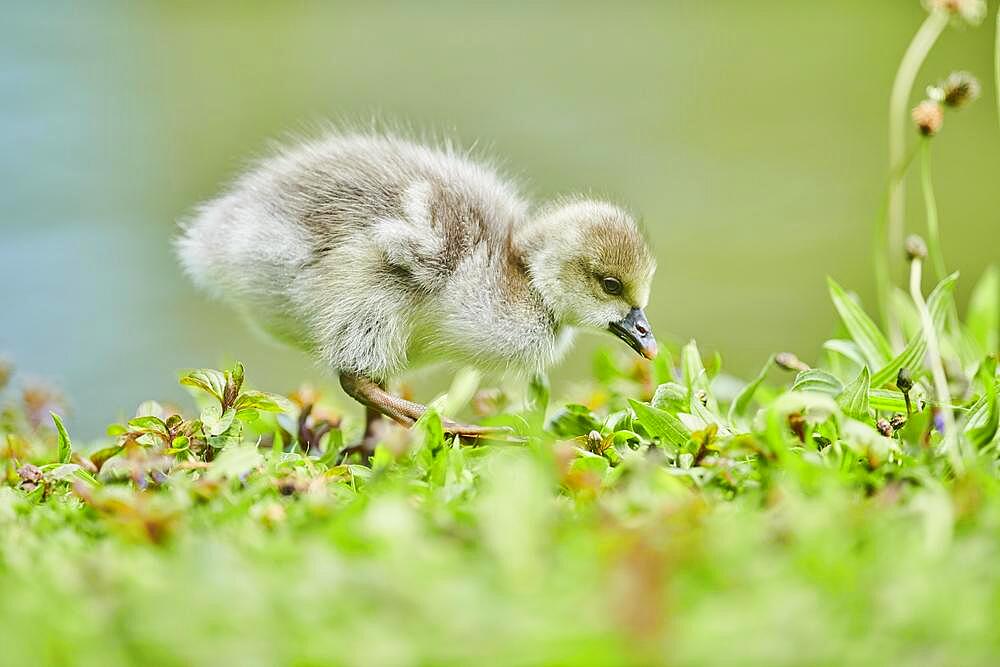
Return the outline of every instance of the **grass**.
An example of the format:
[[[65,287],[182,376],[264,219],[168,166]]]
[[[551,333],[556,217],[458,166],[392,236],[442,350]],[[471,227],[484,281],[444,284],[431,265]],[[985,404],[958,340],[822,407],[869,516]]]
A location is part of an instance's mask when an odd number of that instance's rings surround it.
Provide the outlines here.
[[[977,280],[962,316],[953,296],[959,277],[945,274],[929,172],[929,143],[920,149],[928,218],[935,231],[929,253],[912,242],[908,282],[881,295],[882,317],[874,319],[848,290],[830,280],[830,298],[842,324],[808,365],[787,353],[773,355],[749,383],[725,374],[719,355],[705,355],[695,343],[668,347],[653,364],[606,351],[594,358],[592,381],[556,403],[542,378],[513,395],[480,386],[477,374],[465,371],[412,430],[390,430],[370,460],[339,456],[361,428],[308,388],[287,397],[250,389],[241,364],[225,371],[201,369],[182,376],[193,398],[185,408],[144,402],[129,423],[112,425],[99,442],[75,443],[61,422],[58,396],[26,384],[8,368],[0,369],[0,665],[703,665],[994,665],[1000,650],[1000,568],[1000,476],[998,472],[1000,281],[995,266]],[[471,445],[442,435],[441,414],[512,426],[524,442]],[[934,265],[938,286],[923,294],[924,261]]]
[[[336,455],[353,430],[306,391],[287,399],[244,389],[242,368],[197,371],[184,377],[200,408],[186,416],[147,401],[129,423],[110,427],[107,441],[78,449],[56,419],[50,428],[37,397],[26,402],[11,389],[3,414],[0,462],[0,616],[6,637],[2,664],[336,664],[353,665],[538,664],[629,665],[656,664],[991,664],[1000,647],[993,620],[1000,611],[1000,479],[997,475],[997,280],[993,272],[980,283],[965,325],[945,330],[955,280],[949,279],[926,300],[948,360],[964,370],[949,377],[963,453],[956,463],[944,454],[929,368],[911,365],[910,415],[894,369],[927,346],[915,309],[902,313],[912,344],[894,359],[885,359],[885,337],[849,295],[830,284],[845,331],[818,367],[789,373],[770,360],[754,383],[740,387],[690,343],[652,366],[603,353],[595,360],[594,386],[575,403],[546,410],[546,387],[537,382],[523,399],[481,390],[472,400],[484,422],[513,424],[529,442],[468,447],[442,436],[438,411],[431,411],[414,430],[392,432],[369,463],[338,463]],[[475,375],[460,373],[451,397],[473,395]],[[456,401],[441,400],[438,409],[457,410]]]

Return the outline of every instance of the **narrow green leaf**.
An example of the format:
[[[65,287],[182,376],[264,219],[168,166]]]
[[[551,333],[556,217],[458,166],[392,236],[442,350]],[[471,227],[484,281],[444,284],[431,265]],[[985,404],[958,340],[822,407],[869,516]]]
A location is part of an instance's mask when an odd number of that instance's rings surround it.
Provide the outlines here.
[[[900,369],[905,368],[915,370],[923,366],[927,345],[923,330],[916,333],[901,353],[894,358],[871,377],[871,386],[878,388],[894,381]],[[949,309],[950,300],[958,277],[958,273],[953,273],[941,281],[930,294],[927,303],[936,329],[942,328]]]
[[[1000,406],[998,406],[998,384],[996,378],[997,362],[995,357],[990,357],[979,367],[978,376],[984,389],[984,395],[973,407],[968,416],[963,430],[971,443],[977,448],[984,448],[992,442],[1000,426]]]
[[[869,419],[869,406],[870,374],[866,365],[853,382],[844,388],[843,392],[837,398],[838,403],[845,414],[861,421]]]
[[[69,463],[72,455],[72,444],[61,418],[53,412],[49,412],[57,430],[58,438],[58,461],[64,464]]]
[[[965,432],[970,442],[977,448],[983,448],[992,442],[1000,426],[1000,409],[997,398],[997,388],[995,384],[992,389],[978,402],[970,416]]]
[[[853,362],[859,367],[865,365],[865,361],[858,346],[852,340],[832,339],[824,342],[822,347],[827,350],[839,354]]]
[[[704,396],[710,409],[717,412],[718,406],[711,389],[709,375],[703,363],[696,341],[692,340],[681,350],[681,369],[684,382],[692,397],[699,392],[704,392]]]
[[[792,386],[791,390],[805,392],[821,393],[833,396],[839,396],[843,391],[844,387],[841,381],[835,376],[825,371],[818,369],[810,369],[798,373]]]
[[[319,459],[320,462],[328,466],[333,466],[343,447],[343,433],[338,427],[330,431],[325,438],[325,448]],[[281,437],[276,434],[276,438]]]
[[[687,442],[690,436],[690,432],[676,416],[667,412],[657,409],[632,399],[627,400],[635,414],[637,422],[642,425],[650,437],[658,437],[664,442],[675,445],[681,445]]]
[[[829,291],[835,307],[850,335],[861,351],[870,366],[880,368],[886,364],[892,356],[892,350],[886,338],[857,302],[848,295],[832,278],[828,278]]]
[[[774,362],[774,355],[772,355],[754,379],[743,388],[731,404],[728,415],[728,421],[732,424],[735,418],[744,416],[752,400],[755,393],[766,377]]]
[[[889,412],[906,413],[906,405],[905,400],[901,392],[891,390],[872,388],[869,392],[869,406],[875,410]]]
[[[528,399],[532,410],[544,416],[548,406],[550,398],[550,388],[547,376],[541,372],[533,375],[530,381]]]

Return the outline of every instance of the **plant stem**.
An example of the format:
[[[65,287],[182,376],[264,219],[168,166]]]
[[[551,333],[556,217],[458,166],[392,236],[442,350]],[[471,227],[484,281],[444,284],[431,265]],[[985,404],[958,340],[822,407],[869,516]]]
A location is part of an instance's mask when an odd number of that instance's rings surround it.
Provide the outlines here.
[[[930,50],[948,23],[950,14],[941,9],[933,9],[921,25],[905,52],[895,77],[889,102],[889,159],[890,169],[896,169],[903,159],[905,150],[905,131],[909,100],[916,77]],[[887,263],[884,268],[886,275],[891,276],[893,267],[898,266],[893,253],[902,247],[904,231],[905,201],[904,180],[900,179],[890,184],[888,212],[888,232],[887,242],[891,253],[882,260]]]
[[[997,109],[998,115],[998,121],[1000,121],[1000,8],[998,8],[996,16],[995,39],[994,67]]]
[[[921,184],[925,207],[928,232],[928,249],[935,271],[935,278],[938,283],[947,276],[946,264],[944,260],[940,237],[939,219],[931,172],[931,140],[928,136],[920,141],[921,165]],[[952,299],[947,318],[947,330],[951,332],[958,331],[959,319],[956,305]]]
[[[903,346],[902,334],[892,317],[890,310],[892,284],[888,260],[891,251],[888,246],[887,225],[889,200],[896,185],[904,179],[916,154],[915,148],[908,153],[903,161],[890,171],[887,187],[887,197],[874,227],[874,252],[876,284],[880,313],[884,326],[895,349]],[[902,242],[897,249],[902,254]]]
[[[959,442],[957,438],[956,425],[952,411],[950,393],[940,354],[938,339],[931,314],[921,292],[922,260],[918,258],[911,260],[910,281],[910,292],[919,314],[927,345],[927,351],[935,392],[943,422],[943,441],[941,450],[948,456],[954,470],[960,473],[964,468],[963,459],[958,450]]]
[[[926,220],[928,231],[928,239],[929,251],[935,272],[936,281],[942,281],[946,275],[946,269],[941,246],[937,205],[932,183],[930,159],[931,143],[929,137],[921,140],[921,183],[926,211]]]

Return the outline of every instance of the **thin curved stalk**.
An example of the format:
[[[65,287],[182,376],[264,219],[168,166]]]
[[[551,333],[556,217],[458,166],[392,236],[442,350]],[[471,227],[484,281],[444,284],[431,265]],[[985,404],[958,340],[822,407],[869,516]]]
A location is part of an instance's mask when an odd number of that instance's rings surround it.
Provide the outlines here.
[[[921,182],[926,214],[929,252],[935,272],[936,281],[940,282],[947,274],[941,246],[938,212],[931,174],[930,155],[931,140],[924,138],[921,142]]]
[[[935,9],[926,17],[905,52],[895,77],[889,102],[889,159],[890,169],[894,169],[903,161],[906,141],[905,136],[906,120],[908,116],[908,104],[916,77],[929,52],[948,23],[950,14],[940,9]],[[891,185],[888,212],[888,245],[891,252],[883,261],[887,262],[885,272],[891,276],[892,267],[899,265],[893,259],[892,252],[903,246],[905,203],[905,184],[901,179]]]
[[[927,344],[927,354],[931,370],[934,389],[943,423],[943,440],[941,451],[947,456],[954,470],[960,473],[964,468],[963,457],[959,451],[960,441],[958,437],[956,423],[951,408],[951,399],[947,379],[940,354],[940,347],[932,316],[921,292],[922,260],[918,258],[911,260],[910,281],[911,296],[920,316],[921,324]]]
[[[889,269],[888,258],[891,251],[888,245],[887,227],[889,200],[896,185],[904,179],[917,152],[914,147],[906,156],[904,160],[890,171],[887,187],[886,199],[874,226],[875,270],[878,304],[883,326],[889,335],[890,341],[895,348],[901,348],[904,343],[901,332],[891,316],[890,310],[891,298],[891,278]],[[902,243],[898,247],[898,252],[902,253]]]
[[[995,39],[995,59],[994,66],[996,97],[998,116],[998,122],[1000,122],[1000,8],[998,8],[996,16]]]

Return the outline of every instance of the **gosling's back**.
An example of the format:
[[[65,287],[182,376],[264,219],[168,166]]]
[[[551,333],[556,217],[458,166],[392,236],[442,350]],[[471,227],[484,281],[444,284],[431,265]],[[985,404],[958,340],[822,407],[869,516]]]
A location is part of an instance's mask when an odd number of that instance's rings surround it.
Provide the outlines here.
[[[476,254],[502,264],[512,259],[511,231],[526,218],[528,207],[513,184],[491,168],[449,148],[429,148],[400,138],[355,134],[329,136],[263,159],[219,197],[203,205],[185,225],[177,247],[184,267],[197,284],[240,308],[255,323],[276,338],[316,352],[335,368],[386,376],[404,367],[411,333],[426,326],[428,307],[462,261]]]

